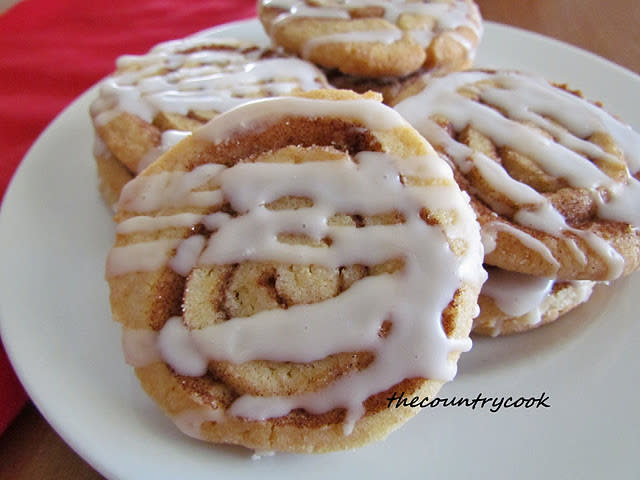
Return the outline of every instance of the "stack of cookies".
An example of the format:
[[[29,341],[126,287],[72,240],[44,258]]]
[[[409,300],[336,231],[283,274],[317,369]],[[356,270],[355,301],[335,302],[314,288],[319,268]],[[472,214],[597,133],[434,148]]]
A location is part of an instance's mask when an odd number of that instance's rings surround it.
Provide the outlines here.
[[[482,35],[482,20],[473,1],[263,0],[258,3],[260,19],[273,44],[267,48],[207,32],[157,46],[146,55],[121,57],[116,72],[102,83],[91,111],[96,134],[95,154],[103,197],[115,209],[116,239],[106,265],[113,318],[122,325],[124,354],[146,391],[184,433],[206,441],[241,445],[260,451],[319,452],[350,449],[384,438],[419,411],[413,407],[389,409],[387,399],[402,391],[407,398],[435,396],[442,385],[455,377],[458,356],[471,348],[470,332],[494,336],[525,331],[549,322],[588,299],[595,284],[609,282],[638,268],[640,261],[640,183],[640,135],[566,87],[521,72],[469,70]]]
[[[252,99],[276,96],[328,87],[325,75],[312,64],[272,49],[237,39],[218,39],[208,31],[189,37],[160,44],[144,55],[128,55],[118,58],[116,72],[100,84],[99,98],[91,104],[91,115],[96,135],[94,153],[97,163],[102,195],[110,205],[114,205],[123,186],[170,147],[218,114]]]
[[[640,166],[640,135],[596,105],[585,100],[576,92],[533,75],[511,71],[475,71],[471,70],[435,77],[423,77],[397,99],[395,107],[452,165],[459,185],[469,194],[481,226],[489,275],[480,303],[481,313],[475,322],[474,331],[494,336],[524,331],[548,323],[589,298],[595,282],[607,282],[636,270],[640,261],[640,236],[637,230],[640,219],[640,185],[635,177]]]

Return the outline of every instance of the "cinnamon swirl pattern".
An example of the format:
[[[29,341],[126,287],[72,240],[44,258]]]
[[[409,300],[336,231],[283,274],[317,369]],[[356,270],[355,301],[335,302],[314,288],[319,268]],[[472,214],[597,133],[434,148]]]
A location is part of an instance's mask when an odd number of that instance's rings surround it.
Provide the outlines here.
[[[91,104],[91,112],[96,138],[95,153],[103,196],[111,206],[115,203],[123,186],[164,151],[216,115],[251,99],[284,95],[292,92],[326,88],[328,84],[322,72],[312,65],[300,59],[287,57],[281,53],[239,40],[216,38],[211,32],[205,31],[192,36],[159,44],[144,55],[125,55],[117,59],[117,71],[101,83],[98,98]]]
[[[257,100],[220,115],[160,157],[126,186],[118,204],[116,241],[106,262],[114,319],[122,324],[125,357],[135,368],[142,385],[184,432],[207,441],[237,444],[260,450],[315,452],[353,448],[384,437],[417,412],[414,408],[388,409],[386,399],[396,389],[410,395],[432,395],[455,375],[458,355],[470,348],[469,334],[481,284],[485,281],[479,228],[467,198],[459,189],[448,166],[408,123],[376,97],[338,90],[324,90],[294,97]]]
[[[337,0],[320,1],[310,0],[259,0],[258,5],[259,17],[267,33],[275,44],[292,53],[328,69],[336,69],[345,74],[360,77],[402,77],[422,69],[451,71],[471,67],[476,49],[482,35],[482,20],[476,4],[472,0],[420,1]]]
[[[459,183],[470,195],[482,229],[486,263],[506,270],[564,280],[612,280],[636,270],[640,262],[640,183],[635,177],[640,161],[640,135],[598,106],[583,99],[579,94],[535,76],[511,71],[468,71],[435,78],[424,77],[421,83],[410,88],[394,107],[454,165]]]

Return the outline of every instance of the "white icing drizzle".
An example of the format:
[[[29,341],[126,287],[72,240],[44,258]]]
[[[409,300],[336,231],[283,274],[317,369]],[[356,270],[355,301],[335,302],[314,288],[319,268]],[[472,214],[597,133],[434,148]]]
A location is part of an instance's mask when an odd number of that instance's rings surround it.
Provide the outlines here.
[[[205,186],[225,167],[221,165],[211,164],[206,164],[195,169],[191,172],[163,172],[152,175],[141,175],[126,184],[122,191],[117,206],[118,211],[129,210],[142,213],[152,212],[164,208],[176,208],[188,206],[197,207],[210,207],[222,203],[222,194],[216,190],[196,190]]]
[[[201,427],[204,422],[218,422],[224,420],[224,411],[220,408],[214,408],[208,405],[187,410],[184,410],[177,414],[172,416],[172,419],[180,431],[193,438],[200,439],[204,439],[201,432]]]
[[[242,164],[222,172],[220,182],[225,196],[237,210],[246,214],[234,219],[212,236],[200,259],[200,264],[232,263],[241,259],[251,260],[260,251],[260,258],[283,262],[321,263],[335,268],[343,264],[347,255],[351,263],[373,262],[378,263],[401,253],[402,239],[394,246],[394,240],[410,227],[403,225],[376,227],[379,231],[374,235],[371,228],[357,229],[326,225],[326,219],[334,213],[348,211],[357,211],[365,215],[388,210],[400,187],[389,188],[399,182],[397,173],[389,169],[390,165],[384,161],[385,154],[362,152],[355,156],[356,163],[349,161],[311,162],[300,165],[282,164]],[[263,205],[286,194],[295,195],[310,195],[316,203],[303,211],[269,211]],[[276,240],[279,232],[303,233],[317,240],[329,236],[332,240],[331,252],[336,252],[331,258],[326,250],[302,245],[287,245]],[[234,241],[250,236],[261,248]],[[294,185],[280,182],[280,178],[297,178]],[[390,244],[385,250],[379,247],[380,241]],[[373,182],[378,195],[370,195]],[[358,181],[364,175],[370,175],[367,182]],[[402,246],[403,252],[408,246]]]
[[[285,398],[242,397],[233,403],[231,414],[247,418],[262,419],[287,414],[291,409],[303,407],[314,414],[343,406],[348,406],[347,424],[352,425],[362,414],[362,400],[411,376],[447,380],[455,376],[455,365],[447,360],[448,352],[469,349],[468,341],[447,339],[439,323],[440,315],[459,285],[457,259],[452,255],[438,230],[427,226],[418,216],[419,208],[412,196],[402,197],[403,187],[386,154],[363,152],[356,156],[357,163],[336,162],[313,162],[296,165],[251,163],[238,165],[223,172],[220,181],[225,195],[234,209],[244,214],[225,223],[211,238],[199,261],[200,265],[233,263],[246,260],[286,262],[335,266],[358,263],[373,264],[401,256],[408,262],[403,273],[364,278],[336,298],[316,304],[290,307],[287,311],[265,311],[247,318],[239,318],[189,333],[192,343],[188,350],[203,355],[200,361],[171,356],[170,342],[162,343],[163,356],[178,372],[198,374],[206,368],[207,360],[227,360],[237,363],[264,358],[278,361],[311,362],[342,351],[376,351],[375,365],[337,382],[321,393]],[[405,215],[406,223],[390,226],[374,226],[361,229],[327,226],[326,217],[341,211],[377,212],[397,209]],[[263,205],[286,194],[297,195],[302,193],[314,199],[314,207],[284,212],[266,210]],[[327,249],[277,243],[278,232],[304,232],[314,238],[330,237],[333,243]],[[177,318],[168,328],[182,346],[188,332]],[[394,322],[392,334],[383,341],[377,334],[382,322],[390,316]],[[295,183],[289,182],[293,170],[299,170]],[[370,193],[373,185],[376,196],[363,194],[367,188]],[[441,246],[424,249],[425,244]],[[425,282],[425,273],[434,280]],[[182,325],[183,332],[174,333]]]
[[[154,363],[162,361],[162,357],[158,348],[158,332],[144,329],[135,329],[123,328],[122,333],[122,344],[125,360],[128,364],[134,367],[145,367]]]
[[[554,87],[545,80],[531,75],[508,71],[493,73],[476,71],[452,74],[445,77],[429,79],[426,86],[421,92],[397,105],[396,109],[433,144],[442,149],[453,163],[465,174],[474,166],[492,187],[517,203],[520,208],[514,212],[507,211],[504,206],[484,198],[497,213],[508,215],[516,223],[559,237],[565,232],[571,232],[584,240],[608,262],[610,280],[623,272],[624,260],[608,242],[593,234],[570,227],[562,216],[545,197],[528,186],[513,179],[503,167],[482,153],[474,151],[450,137],[431,117],[439,115],[446,117],[457,132],[470,125],[493,140],[498,146],[506,146],[528,156],[544,171],[556,177],[565,179],[572,187],[589,189],[598,206],[598,217],[605,220],[626,222],[636,228],[640,225],[640,182],[629,176],[626,183],[617,182],[609,177],[585,156],[618,162],[616,158],[584,139],[597,132],[607,132],[621,148],[630,167],[640,163],[640,135],[599,108],[561,89]],[[482,103],[471,100],[458,92],[461,87],[476,89],[482,101],[498,107],[505,115]],[[534,129],[521,125],[522,120],[551,131],[557,141],[551,140]],[[490,80],[498,86],[478,86],[473,83]],[[554,126],[547,117],[555,119],[563,124],[567,130]],[[609,201],[604,201],[599,189],[609,191]]]
[[[213,231],[217,230],[223,224],[231,217],[229,215],[223,212],[217,212],[208,215],[204,217],[202,223],[208,230]]]
[[[112,156],[107,146],[101,138],[95,135],[92,152],[95,157],[107,157]]]
[[[329,115],[348,120],[356,121],[372,129],[389,130],[395,127],[406,126],[407,122],[398,114],[389,112],[386,106],[375,100],[364,99],[339,101],[298,98],[265,98],[251,102],[254,107],[250,112],[244,109],[234,109],[227,112],[221,121],[216,118],[201,127],[194,135],[218,144],[230,138],[235,133],[250,131],[257,131],[268,127],[268,125],[285,117],[304,116],[315,118]]]
[[[240,363],[255,359],[308,363],[339,352],[371,351],[376,359],[364,370],[346,375],[319,392],[286,397],[241,396],[230,406],[229,415],[258,420],[285,415],[297,407],[315,413],[346,407],[345,433],[349,433],[364,411],[363,400],[408,378],[418,377],[447,382],[455,376],[457,366],[449,354],[470,349],[470,339],[449,339],[441,326],[441,315],[463,282],[479,286],[485,280],[478,226],[465,194],[461,194],[447,165],[433,153],[425,157],[402,159],[403,175],[421,175],[438,180],[435,187],[405,187],[399,175],[400,162],[388,153],[360,152],[350,160],[345,153],[343,159],[297,163],[239,163],[226,169],[218,165],[204,165],[189,172],[167,172],[138,176],[121,202],[122,208],[143,213],[166,205],[165,195],[177,204],[188,206],[194,199],[192,190],[207,185],[239,214],[234,217],[220,211],[194,220],[214,230],[205,245],[205,238],[197,234],[172,247],[178,252],[170,261],[164,253],[167,246],[145,243],[145,247],[162,251],[164,262],[184,274],[195,265],[235,264],[245,261],[274,262],[333,267],[356,264],[373,265],[401,257],[405,266],[396,273],[365,277],[334,298],[323,302],[261,312],[250,317],[233,319],[198,330],[188,330],[180,316],[168,320],[158,337],[158,347],[165,362],[181,375],[203,375],[211,359]],[[326,101],[297,98],[257,101],[221,115],[194,134],[220,142],[229,133],[253,129],[262,122],[274,122],[286,115],[303,115],[312,118],[328,115],[357,119],[366,128],[407,126],[395,111],[369,100]],[[330,225],[327,220],[338,213],[376,214],[393,211],[401,213],[404,223],[356,228]],[[451,225],[430,226],[419,217],[423,205],[455,211]],[[294,210],[269,210],[264,206],[284,196],[303,196],[312,200],[313,206]],[[298,232],[316,239],[331,238],[330,244],[325,248],[278,242],[278,234]],[[198,436],[199,426],[210,412],[194,410],[185,414],[187,429]],[[125,247],[115,247],[108,261],[111,271],[126,272],[124,253],[117,253]],[[447,239],[464,241],[468,248],[457,256],[450,249]],[[385,320],[391,320],[394,326],[385,338],[379,338],[378,331]],[[146,219],[127,228],[147,228],[150,220]],[[159,226],[174,222],[173,218],[157,217]],[[141,266],[132,258],[134,270]],[[222,421],[216,412],[212,421]],[[186,216],[174,221],[182,225]]]
[[[554,283],[554,279],[517,273],[495,268],[488,271],[489,275],[487,280],[483,286],[481,293],[493,299],[497,307],[503,312],[513,317],[519,317],[538,309],[543,300],[549,293]]]
[[[571,282],[572,288],[573,288],[576,300],[574,301],[577,303],[583,303],[587,301],[591,295],[595,286],[598,284],[605,284],[609,282],[576,281],[575,281]]]
[[[498,309],[508,316],[507,317],[494,319],[491,325],[490,335],[495,336],[501,335],[506,320],[517,318],[519,322],[533,327],[541,322],[544,314],[544,305],[549,299],[556,280],[550,278],[533,276],[504,270],[497,268],[488,268],[488,278],[481,289],[481,295],[491,298]],[[568,282],[572,291],[572,304],[576,305],[585,302],[589,297],[596,282],[590,281],[574,281]]]
[[[136,216],[124,220],[116,226],[116,232],[120,234],[129,234],[137,232],[150,232],[172,228],[190,228],[201,223],[210,231],[214,231],[218,229],[220,225],[229,219],[229,215],[221,212],[218,212],[206,215],[190,213],[182,213],[171,215],[145,216]]]
[[[309,5],[305,2],[297,0],[262,0],[262,5],[288,10],[282,13],[275,19],[274,24],[280,23],[293,16],[300,17],[328,18],[345,19],[349,19],[350,15],[346,10],[338,5],[320,6],[315,6]]]
[[[145,168],[158,158],[165,152],[185,138],[192,134],[188,131],[171,130],[162,132],[160,145],[146,152],[141,159],[137,167],[137,173],[139,173]]]
[[[455,31],[451,31],[446,33],[446,35],[453,39],[465,48],[469,52],[468,57],[471,58],[475,58],[475,54],[477,50],[477,46],[480,42],[473,42],[467,37],[462,34]]]
[[[482,240],[486,254],[493,252],[496,247],[496,238],[498,233],[502,231],[514,237],[519,241],[527,248],[540,254],[545,261],[558,268],[559,264],[548,247],[544,243],[523,231],[507,223],[499,221],[493,221],[482,226],[481,235]]]
[[[140,216],[132,217],[121,222],[116,227],[116,232],[122,234],[128,234],[136,232],[148,232],[170,228],[189,228],[199,223],[203,219],[203,215],[190,213],[181,213],[179,214],[153,217],[151,216]]]
[[[303,45],[301,52],[302,58],[308,58],[314,48],[320,44],[340,42],[378,42],[386,44],[394,43],[402,38],[404,32],[395,26],[402,14],[415,14],[435,19],[435,25],[429,31],[422,28],[407,31],[411,38],[425,49],[430,44],[434,37],[442,33],[455,33],[456,29],[463,26],[472,30],[479,39],[482,34],[482,25],[479,11],[475,3],[462,0],[456,0],[443,2],[433,1],[416,1],[344,0],[323,5],[315,2],[312,6],[303,0],[261,0],[262,6],[284,10],[273,22],[272,29],[295,18],[305,17],[350,20],[350,9],[373,7],[381,7],[384,11],[383,17],[389,24],[390,29],[363,32],[359,31],[322,35],[311,39]],[[450,37],[461,44],[467,53],[468,58],[472,58],[476,47],[464,36],[455,34]]]
[[[311,90],[328,87],[323,75],[314,65],[297,58],[260,58],[266,50],[233,40],[216,38],[215,32],[204,32],[193,36],[160,44],[145,55],[125,55],[117,59],[118,71],[100,83],[100,96],[90,106],[95,125],[104,125],[123,112],[133,114],[150,124],[160,111],[186,115],[191,111],[203,111],[224,112],[256,97],[285,95],[297,90]],[[176,134],[171,131],[168,138],[163,138],[163,143],[144,156],[137,168],[139,172],[176,141]],[[214,50],[219,47],[227,49]]]
[[[567,238],[564,243],[570,248],[571,253],[578,263],[584,266],[588,265],[588,258],[585,252],[580,249],[575,239]]]
[[[317,46],[329,43],[340,43],[355,42],[360,43],[375,42],[379,42],[387,45],[396,42],[402,38],[402,31],[398,29],[387,29],[385,30],[353,31],[349,32],[336,33],[314,37],[306,42],[302,48],[301,55],[304,58],[310,58],[311,53]]]
[[[179,274],[186,277],[195,266],[205,246],[206,238],[201,235],[193,235],[186,239],[179,245],[175,255],[168,264],[170,268]]]
[[[137,66],[122,70],[104,80],[100,87],[100,98],[92,106],[92,113],[97,124],[104,124],[121,112],[129,112],[150,123],[159,111],[187,114],[191,110],[213,110],[219,112],[228,110],[246,101],[248,96],[290,93],[293,89],[310,90],[325,87],[322,74],[313,65],[296,58],[259,58],[265,50],[258,49],[244,53],[240,51],[203,51],[189,52],[203,42],[194,42],[188,38],[161,46],[146,55],[121,57],[117,65],[122,68]],[[217,46],[220,42],[213,38],[203,45]]]
[[[155,271],[165,266],[171,257],[171,253],[180,243],[182,239],[170,238],[138,243],[124,246],[114,247],[110,250],[107,258],[106,277],[110,278],[133,272],[144,272]]]
[[[168,363],[177,374],[188,376],[203,376],[207,371],[207,358],[197,350],[197,345],[192,341],[191,333],[184,325],[181,317],[172,317],[166,322],[159,335],[158,340],[158,347],[164,361]]]

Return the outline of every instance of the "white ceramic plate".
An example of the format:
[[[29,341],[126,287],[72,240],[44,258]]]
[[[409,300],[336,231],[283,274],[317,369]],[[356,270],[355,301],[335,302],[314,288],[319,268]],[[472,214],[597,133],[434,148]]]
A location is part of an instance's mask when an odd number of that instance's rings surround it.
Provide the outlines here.
[[[640,423],[638,373],[640,369],[640,329],[633,297],[640,292],[640,273],[597,291],[590,302],[557,323],[525,335],[495,340],[477,339],[471,352],[463,356],[457,379],[443,388],[441,398],[536,397],[545,394],[550,408],[504,408],[494,413],[489,408],[451,407],[429,408],[383,442],[352,452],[314,456],[280,455],[253,461],[246,449],[210,446],[182,436],[142,392],[130,368],[123,363],[120,345],[120,328],[110,320],[107,285],[103,278],[104,260],[114,234],[109,212],[97,194],[95,169],[92,157],[92,132],[86,108],[97,92],[93,89],[79,98],[47,128],[24,159],[6,195],[0,218],[0,297],[2,337],[8,353],[28,393],[49,422],[78,453],[109,479],[218,479],[237,475],[243,479],[336,478],[406,478],[413,475],[447,479],[476,478],[635,478],[640,470]],[[534,71],[581,89],[588,97],[603,100],[606,107],[640,130],[640,77],[595,56],[544,37],[489,23],[477,61],[478,66],[519,68]],[[257,20],[220,27],[220,35],[266,41]]]

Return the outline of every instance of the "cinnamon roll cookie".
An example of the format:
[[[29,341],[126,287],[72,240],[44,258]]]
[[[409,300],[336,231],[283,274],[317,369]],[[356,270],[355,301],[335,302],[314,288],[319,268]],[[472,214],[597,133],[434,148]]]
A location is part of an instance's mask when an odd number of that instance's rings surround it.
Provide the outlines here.
[[[395,391],[410,396],[431,396],[455,375],[458,355],[470,348],[469,334],[481,284],[485,278],[479,228],[467,199],[453,179],[451,169],[403,118],[372,95],[361,96],[349,91],[324,90],[298,96],[258,100],[221,114],[168,151],[126,186],[118,203],[116,241],[106,261],[113,317],[122,324],[125,356],[134,367],[143,387],[185,433],[211,442],[237,444],[263,451],[320,452],[353,448],[383,438],[417,412],[415,408],[389,408],[387,399]]]
[[[482,22],[478,8],[472,0],[412,1],[366,0],[258,0],[259,18],[272,41],[286,50],[327,69],[336,69],[345,74],[361,77],[403,77],[424,68],[430,69],[457,70],[471,66],[477,46],[482,35]]]
[[[169,147],[216,115],[251,99],[274,96],[327,87],[327,82],[322,72],[310,63],[246,42],[233,39],[219,39],[206,32],[160,44],[144,55],[126,55],[117,59],[117,71],[102,82],[99,88],[99,96],[91,106],[91,114],[96,135],[96,147],[94,153],[98,166],[101,192],[109,204],[114,204],[123,185]]]
[[[486,263],[506,270],[563,280],[611,280],[636,270],[640,263],[640,182],[633,176],[640,167],[640,135],[597,105],[584,100],[580,94],[536,76],[514,71],[467,71],[436,77],[425,77],[402,94],[395,107],[454,167],[459,185],[472,196],[472,203],[482,227]]]
[[[553,279],[512,272],[493,267],[487,267],[488,278],[482,288],[479,299],[480,313],[474,320],[473,327],[474,333],[493,337],[525,332],[553,322],[589,299],[596,282],[586,280],[568,281],[557,281]]]

